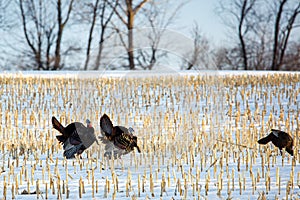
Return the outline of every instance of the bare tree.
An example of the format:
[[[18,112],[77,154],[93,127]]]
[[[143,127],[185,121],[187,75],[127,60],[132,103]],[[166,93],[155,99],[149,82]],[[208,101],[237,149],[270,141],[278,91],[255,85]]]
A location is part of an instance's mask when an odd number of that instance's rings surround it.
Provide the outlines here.
[[[127,44],[125,47],[127,51],[128,57],[129,67],[130,71],[135,69],[135,64],[134,59],[135,61],[134,52],[134,38],[133,33],[135,17],[140,10],[146,3],[150,1],[151,0],[141,0],[138,2],[133,3],[133,0],[122,0],[122,4],[121,2],[115,10],[115,12],[121,21],[126,27],[127,31]],[[121,32],[118,29],[117,32]],[[124,41],[122,38],[121,41],[122,39],[124,43]]]
[[[111,34],[113,29],[109,26],[111,22],[113,16],[117,5],[118,5],[119,0],[113,0],[115,1],[107,0],[91,0],[89,1],[85,1],[77,3],[77,8],[75,8],[75,14],[76,18],[76,22],[82,24],[89,26],[88,38],[87,42],[87,46],[85,54],[86,54],[84,65],[84,70],[88,70],[90,66],[92,46],[94,45],[94,39],[98,34],[98,38],[97,47],[98,47],[95,60],[93,60],[92,69],[98,70],[101,64],[101,61],[104,48],[104,44],[108,38],[114,34]]]
[[[300,11],[300,2],[291,0],[268,1],[248,0],[234,0],[234,3],[221,1],[222,9],[225,10],[225,16],[233,16],[233,19],[237,19],[233,23],[228,26],[235,30],[238,36],[238,45],[240,46],[241,52],[240,56],[243,58],[243,65],[245,70],[250,69],[265,69],[280,70],[282,64],[284,59],[285,53],[289,47],[288,46],[292,32],[298,26],[297,23]],[[228,18],[225,17],[227,21],[232,21],[230,17]]]
[[[287,47],[290,35],[295,25],[296,19],[300,13],[300,2],[295,3],[291,5],[290,4],[291,7],[286,10],[284,8],[289,6],[288,3],[290,2],[287,0],[279,0],[277,6],[277,10],[275,19],[274,30],[273,54],[272,60],[272,64],[271,69],[274,70],[279,70],[282,64]],[[286,14],[285,19],[284,18],[284,14],[285,16]]]
[[[213,60],[214,58],[214,62],[218,70],[223,70],[227,65],[232,66],[231,60],[228,57],[228,49],[224,47],[221,47],[217,48],[214,54]]]
[[[208,40],[202,35],[198,24],[196,22],[192,30],[193,50],[193,51],[188,53],[186,56],[185,60],[187,61],[187,65],[186,69],[189,70],[193,69],[196,66],[200,67],[209,68],[210,63],[209,60],[208,56],[210,49]]]
[[[70,17],[71,12],[73,8],[73,4],[74,0],[70,0],[70,1],[67,6],[67,13],[64,19],[63,20],[63,16],[62,11],[63,13],[62,7],[61,0],[57,0],[57,23],[58,27],[56,40],[55,55],[55,59],[53,69],[56,70],[61,68],[61,47],[63,32],[66,25]]]
[[[175,2],[170,0],[166,0],[162,2],[158,2],[150,1],[146,7],[142,11],[145,17],[145,21],[147,22],[146,26],[149,27],[146,35],[148,39],[149,43],[149,48],[145,49],[139,49],[137,57],[137,61],[139,65],[142,69],[147,69],[151,70],[161,57],[166,57],[168,53],[164,50],[160,49],[161,41],[165,33],[168,28],[176,19],[180,10],[187,2],[181,2],[181,1],[174,3]]]
[[[87,70],[90,58],[91,42],[92,44],[93,34],[97,18],[99,6],[99,0],[95,0],[94,5],[93,3],[87,4],[86,5],[86,6],[91,8],[92,12],[92,14],[91,18],[92,18],[90,23],[90,27],[88,39],[86,54],[86,57],[84,66],[84,70]],[[82,13],[80,12],[80,14],[84,14]]]
[[[282,61],[281,69],[284,70],[296,71],[300,71],[300,41],[296,42],[291,42],[288,49],[287,49],[284,57]]]
[[[240,52],[239,48],[235,48],[229,47],[231,48],[221,47],[220,47],[215,50],[213,58],[215,64],[217,68],[217,69],[222,70],[226,69],[227,70],[238,70],[239,68],[240,63],[242,63],[241,61]]]
[[[41,56],[42,52],[42,44],[43,40],[42,39],[43,25],[42,21],[43,17],[43,10],[42,12],[43,7],[43,3],[44,2],[40,1],[36,5],[34,1],[29,1],[19,0],[19,5],[21,13],[22,20],[22,24],[25,37],[27,43],[33,53],[35,62],[38,70],[43,69],[43,64]],[[31,23],[29,21],[30,19],[34,28],[29,30],[28,26],[31,26]]]
[[[234,0],[227,4],[223,1],[220,1],[220,5],[222,12],[225,12],[226,14],[229,13],[231,18],[234,20],[233,24],[226,24],[228,25],[234,29],[234,30],[237,29],[237,34],[240,48],[241,56],[243,59],[243,67],[246,71],[249,68],[248,63],[248,57],[246,39],[246,35],[251,31],[252,27],[252,23],[247,23],[249,22],[248,18],[250,18],[254,15],[251,14],[255,8],[255,5],[257,1],[258,0]]]
[[[99,69],[103,50],[104,48],[104,43],[108,37],[109,37],[113,34],[106,36],[106,31],[107,33],[108,26],[111,21],[117,7],[119,3],[119,0],[115,0],[113,3],[109,2],[109,0],[103,0],[100,11],[100,27],[99,42],[97,55],[94,66],[94,69],[97,70]]]
[[[18,0],[18,5],[20,13],[21,19],[21,23],[25,41],[30,50],[30,54],[27,49],[22,52],[21,47],[17,50],[27,57],[32,57],[35,63],[28,67],[39,70],[56,70],[62,68],[62,66],[60,63],[62,37],[63,31],[69,18],[72,7],[72,2],[75,0],[71,0],[67,10],[66,18],[62,20],[64,14],[62,12],[66,10],[62,6],[60,0],[54,1],[32,0]],[[71,47],[67,47],[66,52],[70,51]],[[24,41],[20,41],[22,44]]]
[[[251,17],[251,21],[246,22],[252,25],[249,26],[253,27],[251,30],[251,37],[247,38],[248,59],[248,63],[249,69],[260,70],[266,70],[271,65],[271,61],[272,41],[272,31],[270,27],[272,23],[272,14],[270,13],[264,12],[259,10],[258,7],[257,5],[253,13],[253,17]]]

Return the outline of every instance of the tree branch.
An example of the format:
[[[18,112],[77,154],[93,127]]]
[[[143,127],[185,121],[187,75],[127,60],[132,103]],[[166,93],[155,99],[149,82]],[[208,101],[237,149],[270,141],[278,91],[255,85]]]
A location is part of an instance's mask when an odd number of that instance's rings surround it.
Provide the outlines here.
[[[62,24],[64,27],[67,22],[68,22],[73,6],[73,4],[74,0],[71,0],[69,5],[68,8],[67,14],[66,18]]]
[[[27,23],[26,18],[23,5],[23,0],[19,0],[19,4],[21,12],[22,21],[23,29],[26,41],[29,46],[35,55],[37,51],[36,50],[33,44],[30,40],[28,34],[27,25],[26,27]]]
[[[149,1],[151,0],[144,0],[138,4],[133,10],[134,16],[143,6],[143,5]]]

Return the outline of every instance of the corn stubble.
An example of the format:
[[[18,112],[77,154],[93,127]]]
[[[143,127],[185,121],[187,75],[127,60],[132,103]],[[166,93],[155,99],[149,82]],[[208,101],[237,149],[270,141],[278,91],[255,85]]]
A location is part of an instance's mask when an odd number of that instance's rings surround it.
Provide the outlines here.
[[[283,197],[288,198],[293,197],[300,184],[300,155],[297,153],[292,157],[284,152],[282,157],[277,149],[271,145],[259,146],[256,141],[267,134],[271,128],[282,127],[293,136],[295,144],[294,152],[299,152],[299,123],[300,109],[285,109],[292,107],[298,108],[300,91],[299,74],[235,75],[214,76],[197,75],[134,77],[121,78],[109,77],[92,78],[62,77],[43,78],[17,75],[0,77],[1,90],[0,113],[1,124],[0,129],[0,172],[2,184],[0,197],[4,199],[15,198],[20,195],[34,195],[38,198],[53,198],[62,199],[87,197],[89,190],[92,198],[108,198],[129,197],[134,200],[139,197],[152,198],[160,198],[164,197],[190,199],[208,199],[209,195],[227,198],[240,198],[243,194],[254,195],[263,200],[272,191],[272,198]],[[65,124],[89,118],[95,127],[95,133],[100,135],[99,118],[104,113],[108,113],[119,124],[129,124],[134,127],[142,153],[133,152],[122,159],[108,160],[104,157],[103,145],[94,145],[83,154],[83,159],[77,158],[68,161],[62,157],[62,148],[55,139],[56,134],[51,125],[51,116],[60,116],[60,121]],[[281,174],[282,169],[288,169],[288,173]],[[21,194],[24,189],[28,194]]]

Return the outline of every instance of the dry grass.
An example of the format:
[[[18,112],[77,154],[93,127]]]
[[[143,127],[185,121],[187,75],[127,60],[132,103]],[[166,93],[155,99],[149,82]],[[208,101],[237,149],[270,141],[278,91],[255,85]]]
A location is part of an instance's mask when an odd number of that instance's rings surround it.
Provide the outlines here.
[[[250,193],[264,200],[270,191],[281,197],[296,197],[295,191],[300,183],[300,174],[299,170],[300,156],[297,152],[293,158],[286,154],[282,157],[271,145],[259,146],[256,141],[268,133],[271,128],[279,128],[292,134],[295,144],[295,152],[299,151],[300,84],[299,74],[271,74],[259,76],[249,75],[203,76],[180,76],[146,77],[142,78],[128,77],[119,78],[109,77],[80,79],[73,77],[64,78],[60,77],[45,78],[17,76],[12,77],[0,76],[0,121],[0,168],[3,185],[1,189],[3,197],[7,195],[12,198],[21,193],[25,189],[29,194],[36,190],[35,196],[65,198],[74,195],[78,198],[85,197],[85,188],[92,192],[92,196],[115,198],[124,195],[133,199],[139,197],[180,196],[184,198],[203,198],[212,193],[220,197],[231,198],[245,193],[247,187],[251,186]],[[116,125],[132,126],[137,134],[142,153],[134,153],[121,161],[108,161],[103,158],[103,146],[93,146],[87,153],[87,158],[69,161],[62,159],[62,148],[55,139],[56,131],[52,129],[51,118],[54,114],[64,124],[76,121],[84,122],[86,118],[90,119],[99,134],[99,117],[104,113],[108,114]],[[76,195],[70,193],[69,187],[76,188]],[[119,181],[123,174],[127,174],[124,183]],[[279,174],[282,167],[289,174]],[[125,191],[120,192],[122,186]],[[274,177],[273,171],[277,171]]]

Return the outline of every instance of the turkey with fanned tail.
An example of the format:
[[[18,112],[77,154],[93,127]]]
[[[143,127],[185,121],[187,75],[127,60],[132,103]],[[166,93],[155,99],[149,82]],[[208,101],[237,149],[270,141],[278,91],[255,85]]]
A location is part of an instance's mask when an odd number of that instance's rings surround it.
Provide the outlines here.
[[[121,126],[113,126],[113,124],[109,117],[105,114],[100,118],[101,135],[102,134],[99,138],[104,145],[105,143],[105,151],[104,156],[110,158],[114,157],[115,158],[119,158],[123,155],[127,154],[134,150],[134,148],[137,148],[137,150],[140,154],[140,149],[137,144],[137,137],[133,135],[134,130],[130,127],[128,128]]]
[[[265,137],[258,140],[258,143],[261,144],[267,144],[268,142],[272,142],[275,146],[279,148],[282,155],[282,150],[284,147],[286,151],[292,156],[293,156],[293,138],[287,133],[283,131],[274,129],[271,129],[271,133]]]
[[[94,130],[91,123],[88,119],[86,120],[87,126],[87,127],[82,124],[83,123],[78,122],[74,122],[65,127],[53,116],[52,119],[52,124],[54,129],[58,130],[61,134],[62,135],[57,135],[56,138],[58,139],[59,143],[63,144],[64,153],[63,154],[67,159],[74,158],[75,154],[80,155],[82,154],[84,150],[88,149],[95,141],[98,143]]]

